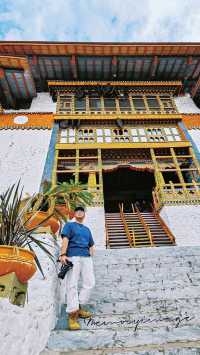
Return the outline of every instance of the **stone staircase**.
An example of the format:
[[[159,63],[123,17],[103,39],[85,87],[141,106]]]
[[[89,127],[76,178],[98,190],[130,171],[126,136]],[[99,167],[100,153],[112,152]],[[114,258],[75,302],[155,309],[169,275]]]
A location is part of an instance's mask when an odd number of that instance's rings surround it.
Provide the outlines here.
[[[48,343],[41,355],[82,355],[86,354],[99,355],[132,355],[136,354],[143,355],[180,355],[195,355],[200,354],[200,247],[175,247],[161,248],[133,248],[121,250],[99,250],[93,258],[96,278],[96,286],[92,294],[91,300],[88,306],[95,314],[92,318],[80,321],[83,328],[79,331],[68,331],[64,304],[56,326],[51,333]]]
[[[123,212],[123,215],[119,213],[106,213],[106,225],[108,244],[109,248],[114,249],[122,249],[130,247],[129,239],[127,233],[123,220],[124,220],[128,228],[129,233],[134,233],[135,247],[147,247],[154,246],[156,247],[173,245],[174,241],[173,237],[169,230],[166,227],[161,219],[156,213],[152,212],[147,212],[139,213],[133,212],[129,213]],[[145,224],[149,229],[152,236],[153,246],[150,240]]]

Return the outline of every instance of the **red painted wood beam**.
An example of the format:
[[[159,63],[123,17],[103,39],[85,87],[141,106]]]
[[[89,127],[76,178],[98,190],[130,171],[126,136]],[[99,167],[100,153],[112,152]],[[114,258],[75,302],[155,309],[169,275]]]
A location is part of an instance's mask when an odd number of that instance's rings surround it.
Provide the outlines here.
[[[72,73],[74,79],[77,79],[78,77],[77,63],[77,59],[75,55],[72,55],[70,61],[70,65]]]
[[[22,93],[17,80],[16,75],[13,71],[12,75],[13,79],[14,79],[17,90],[19,96],[20,98],[21,94],[24,94]]]
[[[194,98],[196,94],[200,87],[200,74],[199,77],[192,89],[191,91],[191,95],[193,99]]]
[[[0,85],[3,91],[3,93],[5,97],[8,104],[12,106],[12,108],[15,108],[16,104],[16,103],[15,99],[14,99],[8,83],[7,80],[4,69],[2,68],[0,68]]]
[[[200,61],[199,61],[196,67],[192,77],[194,78],[200,74]]]
[[[190,65],[194,64],[193,63],[193,59],[192,56],[189,56],[186,61],[187,65],[184,78],[186,80],[189,78],[191,74],[190,73]]]
[[[117,77],[117,57],[115,56],[112,57],[111,65],[111,69],[112,77],[115,78]]]
[[[159,64],[159,60],[158,56],[154,56],[152,60],[152,61],[150,69],[150,74],[151,78],[154,77],[155,77],[156,72],[158,64]]]
[[[187,64],[191,65],[192,63],[193,65],[193,60],[192,56],[189,56],[187,59]]]
[[[25,76],[23,72],[22,77],[23,83],[25,88],[26,94],[28,98],[32,98],[32,96],[29,90],[26,80],[26,73]]]

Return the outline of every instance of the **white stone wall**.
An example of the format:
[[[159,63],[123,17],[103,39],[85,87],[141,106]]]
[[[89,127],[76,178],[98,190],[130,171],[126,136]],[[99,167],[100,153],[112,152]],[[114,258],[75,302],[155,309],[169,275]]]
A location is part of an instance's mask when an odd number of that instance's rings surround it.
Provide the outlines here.
[[[106,245],[106,240],[105,221],[105,212],[103,207],[88,207],[87,209],[86,218],[84,222],[91,230],[95,244],[96,248],[99,249],[105,249]]]
[[[190,95],[191,94],[187,94],[183,96],[174,97],[175,101],[178,111],[178,112],[183,113],[200,113],[200,110],[196,105]]]
[[[174,235],[176,239],[177,246],[200,246],[200,206],[191,205],[189,206],[164,206],[162,209],[160,214],[163,219]]]
[[[37,97],[33,98],[30,108],[25,110],[21,109],[22,110],[5,110],[6,113],[10,113],[15,112],[19,113],[22,112],[51,112],[55,113],[56,111],[56,103],[54,103],[49,93],[44,92],[42,93],[37,93]]]
[[[38,192],[42,176],[51,136],[51,130],[46,129],[44,130],[33,130],[31,129],[27,130],[15,129],[13,130],[10,129],[6,130],[0,130],[0,140],[1,144],[0,155],[0,192],[5,191],[9,185],[16,182],[20,177],[22,185],[24,185],[24,193],[28,193],[32,194]]]
[[[37,271],[28,284],[28,303],[23,307],[16,306],[9,303],[8,299],[0,299],[0,355],[38,355],[44,347],[48,339],[50,332],[54,327],[56,322],[56,314],[58,314],[58,310],[60,299],[60,282],[57,276],[57,271],[52,261],[36,246],[35,250],[40,261],[45,275],[45,280],[39,271]],[[50,235],[42,235],[38,237],[47,242],[52,246],[48,248],[54,255],[58,253],[54,240]]]

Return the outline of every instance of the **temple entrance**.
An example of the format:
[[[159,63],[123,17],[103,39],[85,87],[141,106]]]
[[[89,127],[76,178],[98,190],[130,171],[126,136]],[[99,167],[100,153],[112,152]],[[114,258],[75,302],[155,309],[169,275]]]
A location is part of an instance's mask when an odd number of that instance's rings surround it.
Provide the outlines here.
[[[130,166],[125,167],[118,167],[110,171],[104,169],[103,174],[104,200],[105,212],[110,212],[110,213],[119,211],[119,204],[123,204],[125,212],[132,212],[131,204],[135,204],[141,212],[146,211],[150,211],[152,202],[152,190],[155,185],[154,172],[144,169],[137,169],[137,170]]]

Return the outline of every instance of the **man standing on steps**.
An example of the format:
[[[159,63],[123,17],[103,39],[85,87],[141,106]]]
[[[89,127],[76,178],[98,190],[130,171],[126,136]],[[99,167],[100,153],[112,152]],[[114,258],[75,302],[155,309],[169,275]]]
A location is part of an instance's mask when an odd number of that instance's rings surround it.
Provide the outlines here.
[[[69,315],[69,330],[80,330],[80,325],[78,321],[78,317],[83,318],[88,318],[92,316],[91,312],[87,311],[85,307],[89,299],[92,288],[95,286],[95,279],[93,267],[93,260],[91,256],[93,256],[95,251],[94,242],[90,229],[82,223],[85,217],[85,208],[81,206],[75,208],[75,215],[74,213],[75,221],[73,222],[67,222],[64,226],[61,235],[62,239],[61,254],[59,258],[62,264],[65,264],[67,260],[73,262],[73,267],[66,273],[67,295],[67,307],[66,311]],[[82,278],[82,287],[78,296],[78,282],[81,274]]]

